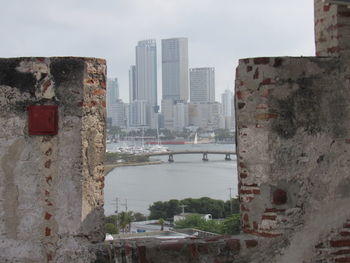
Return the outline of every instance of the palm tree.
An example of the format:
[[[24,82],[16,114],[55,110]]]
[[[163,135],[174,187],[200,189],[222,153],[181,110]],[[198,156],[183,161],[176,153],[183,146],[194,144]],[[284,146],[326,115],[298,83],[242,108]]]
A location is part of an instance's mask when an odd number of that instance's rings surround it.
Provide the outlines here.
[[[118,214],[118,220],[120,229],[125,233],[130,231],[131,227],[131,223],[134,219],[133,213],[132,211],[128,211],[126,212],[122,212]]]
[[[163,218],[160,218],[158,221],[158,222],[161,226],[161,231],[165,230],[164,229],[164,224],[165,222]]]

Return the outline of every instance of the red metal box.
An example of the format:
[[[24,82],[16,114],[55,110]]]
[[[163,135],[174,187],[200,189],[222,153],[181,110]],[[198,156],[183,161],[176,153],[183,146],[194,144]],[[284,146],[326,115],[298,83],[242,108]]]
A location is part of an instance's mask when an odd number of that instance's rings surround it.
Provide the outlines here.
[[[28,107],[28,129],[29,135],[56,135],[58,132],[58,106],[54,105],[32,105]]]

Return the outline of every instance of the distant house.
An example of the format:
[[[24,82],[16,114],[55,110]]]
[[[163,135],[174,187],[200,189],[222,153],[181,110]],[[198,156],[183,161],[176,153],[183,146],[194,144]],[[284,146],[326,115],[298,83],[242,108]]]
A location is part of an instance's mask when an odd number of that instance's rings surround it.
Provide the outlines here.
[[[180,220],[186,219],[189,216],[194,215],[198,215],[202,217],[204,219],[208,221],[208,220],[212,220],[212,215],[210,214],[205,214],[189,213],[182,213],[178,215],[175,215],[174,218],[174,223]]]

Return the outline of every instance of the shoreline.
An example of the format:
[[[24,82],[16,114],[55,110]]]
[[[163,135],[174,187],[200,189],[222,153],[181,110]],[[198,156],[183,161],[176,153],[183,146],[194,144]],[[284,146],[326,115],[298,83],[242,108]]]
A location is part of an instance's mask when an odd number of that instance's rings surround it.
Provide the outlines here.
[[[105,164],[105,176],[109,173],[116,168],[120,167],[137,166],[152,165],[161,164],[164,162],[160,160],[154,160],[156,161],[138,162],[134,162],[119,163],[109,164]]]

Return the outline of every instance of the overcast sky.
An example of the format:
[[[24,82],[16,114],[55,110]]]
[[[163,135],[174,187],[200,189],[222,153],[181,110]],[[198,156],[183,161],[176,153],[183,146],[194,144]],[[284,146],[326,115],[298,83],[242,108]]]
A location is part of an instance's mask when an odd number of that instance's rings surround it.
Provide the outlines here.
[[[121,98],[128,102],[128,67],[135,63],[135,48],[137,41],[152,38],[157,39],[158,57],[158,97],[161,98],[161,85],[160,40],[164,38],[185,37],[189,38],[189,67],[216,67],[216,97],[220,102],[220,94],[227,88],[233,89],[235,68],[239,58],[262,56],[307,56],[314,55],[313,14],[313,0],[147,0],[0,0],[1,7],[0,24],[0,57],[35,56],[84,56],[107,58],[109,77],[117,77],[119,81]]]

